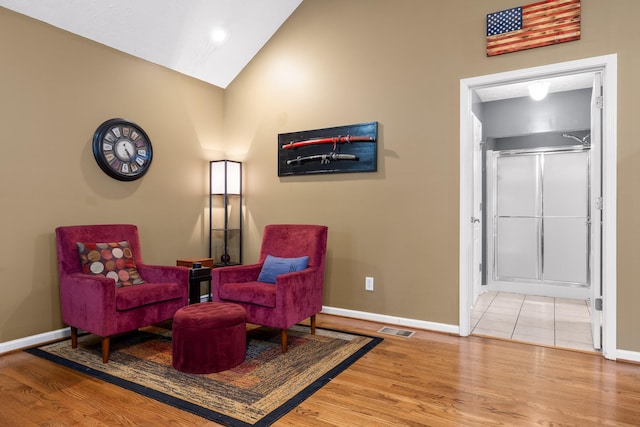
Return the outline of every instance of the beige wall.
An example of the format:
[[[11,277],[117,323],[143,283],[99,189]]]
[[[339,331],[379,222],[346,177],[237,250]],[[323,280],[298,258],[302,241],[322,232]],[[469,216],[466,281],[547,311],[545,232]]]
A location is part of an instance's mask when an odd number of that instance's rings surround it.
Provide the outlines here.
[[[640,199],[635,183],[640,182],[640,147],[634,139],[640,89],[634,79],[638,73],[640,32],[635,22],[640,6],[635,0],[582,0],[582,40],[488,59],[484,53],[484,20],[487,13],[515,6],[513,0],[447,0],[306,0],[227,90],[223,91],[0,9],[0,29],[11,37],[0,37],[0,75],[2,148],[14,155],[0,159],[0,222],[5,243],[0,251],[0,342],[60,327],[53,230],[59,224],[130,221],[140,225],[146,262],[173,263],[176,257],[205,255],[207,235],[202,217],[206,200],[206,160],[225,156],[245,162],[246,225],[245,262],[256,261],[262,227],[273,222],[322,223],[330,226],[325,305],[448,324],[458,324],[459,79],[617,52],[619,62],[618,135],[618,348],[640,352],[640,337],[635,328],[640,319],[635,303],[640,300],[640,264],[635,259],[640,227],[635,218]],[[277,178],[277,133],[368,122],[379,121],[378,173]],[[122,115],[141,124],[154,142],[155,160],[148,174],[136,183],[119,183],[105,176],[94,162],[89,144],[94,130],[104,119]],[[376,291],[364,292],[364,276],[374,276]]]
[[[0,8],[0,235],[3,243],[0,248],[0,343],[11,340],[61,328],[54,236],[55,226],[75,224],[128,222],[139,225],[145,262],[175,265],[176,258],[206,255],[205,213],[207,185],[207,160],[222,157],[222,90]],[[102,122],[113,117],[123,117],[139,124],[148,134],[153,144],[154,158],[148,173],[137,182],[121,182],[110,178],[99,169],[91,150],[92,135]]]
[[[635,215],[639,204],[640,148],[633,136],[640,92],[636,80],[640,56],[640,31],[635,23],[640,4],[633,0],[582,0],[582,40],[490,58],[485,55],[485,14],[521,4],[510,0],[477,1],[467,0],[432,1],[416,0],[306,0],[225,92],[225,139],[245,158],[248,243],[247,260],[255,259],[260,229],[268,222],[320,222],[329,225],[329,253],[325,303],[329,306],[458,325],[459,81],[463,78],[614,53],[619,54],[618,143],[618,348],[640,351],[639,312],[635,306],[640,299],[640,264],[635,259],[640,231]],[[379,121],[379,169],[377,173],[277,178],[277,133],[366,122]],[[364,276],[375,277],[375,293],[364,291]]]

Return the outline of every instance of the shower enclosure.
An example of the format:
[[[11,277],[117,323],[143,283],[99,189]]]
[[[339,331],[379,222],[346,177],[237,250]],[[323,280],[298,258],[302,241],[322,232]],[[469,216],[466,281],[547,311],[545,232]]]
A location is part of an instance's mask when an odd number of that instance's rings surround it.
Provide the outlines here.
[[[590,200],[589,168],[590,164],[589,149],[587,145],[553,149],[496,151],[489,156],[491,160],[489,182],[492,196],[489,205],[492,237],[489,241],[489,253],[492,258],[489,263],[489,284],[511,286],[519,283],[527,293],[535,291],[564,288],[557,296],[588,297],[590,260],[590,236],[591,228],[589,212]]]

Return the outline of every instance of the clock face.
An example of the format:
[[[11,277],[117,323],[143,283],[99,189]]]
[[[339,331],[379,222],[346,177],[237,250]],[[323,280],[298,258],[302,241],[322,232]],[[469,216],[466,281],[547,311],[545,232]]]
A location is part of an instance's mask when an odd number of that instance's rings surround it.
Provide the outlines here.
[[[99,126],[94,135],[93,142],[93,151],[95,159],[102,170],[110,176],[120,181],[130,181],[140,178],[147,172],[152,160],[152,145],[146,133],[137,124],[121,119],[110,119]]]

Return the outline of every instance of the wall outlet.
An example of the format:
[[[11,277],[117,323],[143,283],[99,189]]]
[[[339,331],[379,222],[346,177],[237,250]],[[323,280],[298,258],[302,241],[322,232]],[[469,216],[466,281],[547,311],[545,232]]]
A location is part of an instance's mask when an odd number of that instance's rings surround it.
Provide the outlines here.
[[[365,280],[365,290],[368,291],[374,291],[374,278],[372,277],[366,277]]]

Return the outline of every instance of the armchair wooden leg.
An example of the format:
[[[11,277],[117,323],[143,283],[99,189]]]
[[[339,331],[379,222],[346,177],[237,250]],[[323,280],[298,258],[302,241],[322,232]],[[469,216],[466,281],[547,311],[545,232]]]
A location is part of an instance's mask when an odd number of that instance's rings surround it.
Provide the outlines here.
[[[70,327],[71,335],[71,344],[73,349],[77,348],[77,342],[78,328],[74,327]]]
[[[286,353],[287,351],[287,337],[288,339],[287,331],[286,329],[282,329],[281,332],[281,337],[282,353]]]
[[[312,315],[310,319],[311,327],[311,334],[315,334],[316,324],[316,314]]]
[[[109,357],[109,353],[110,337],[102,337],[102,353],[103,363],[108,363]]]

